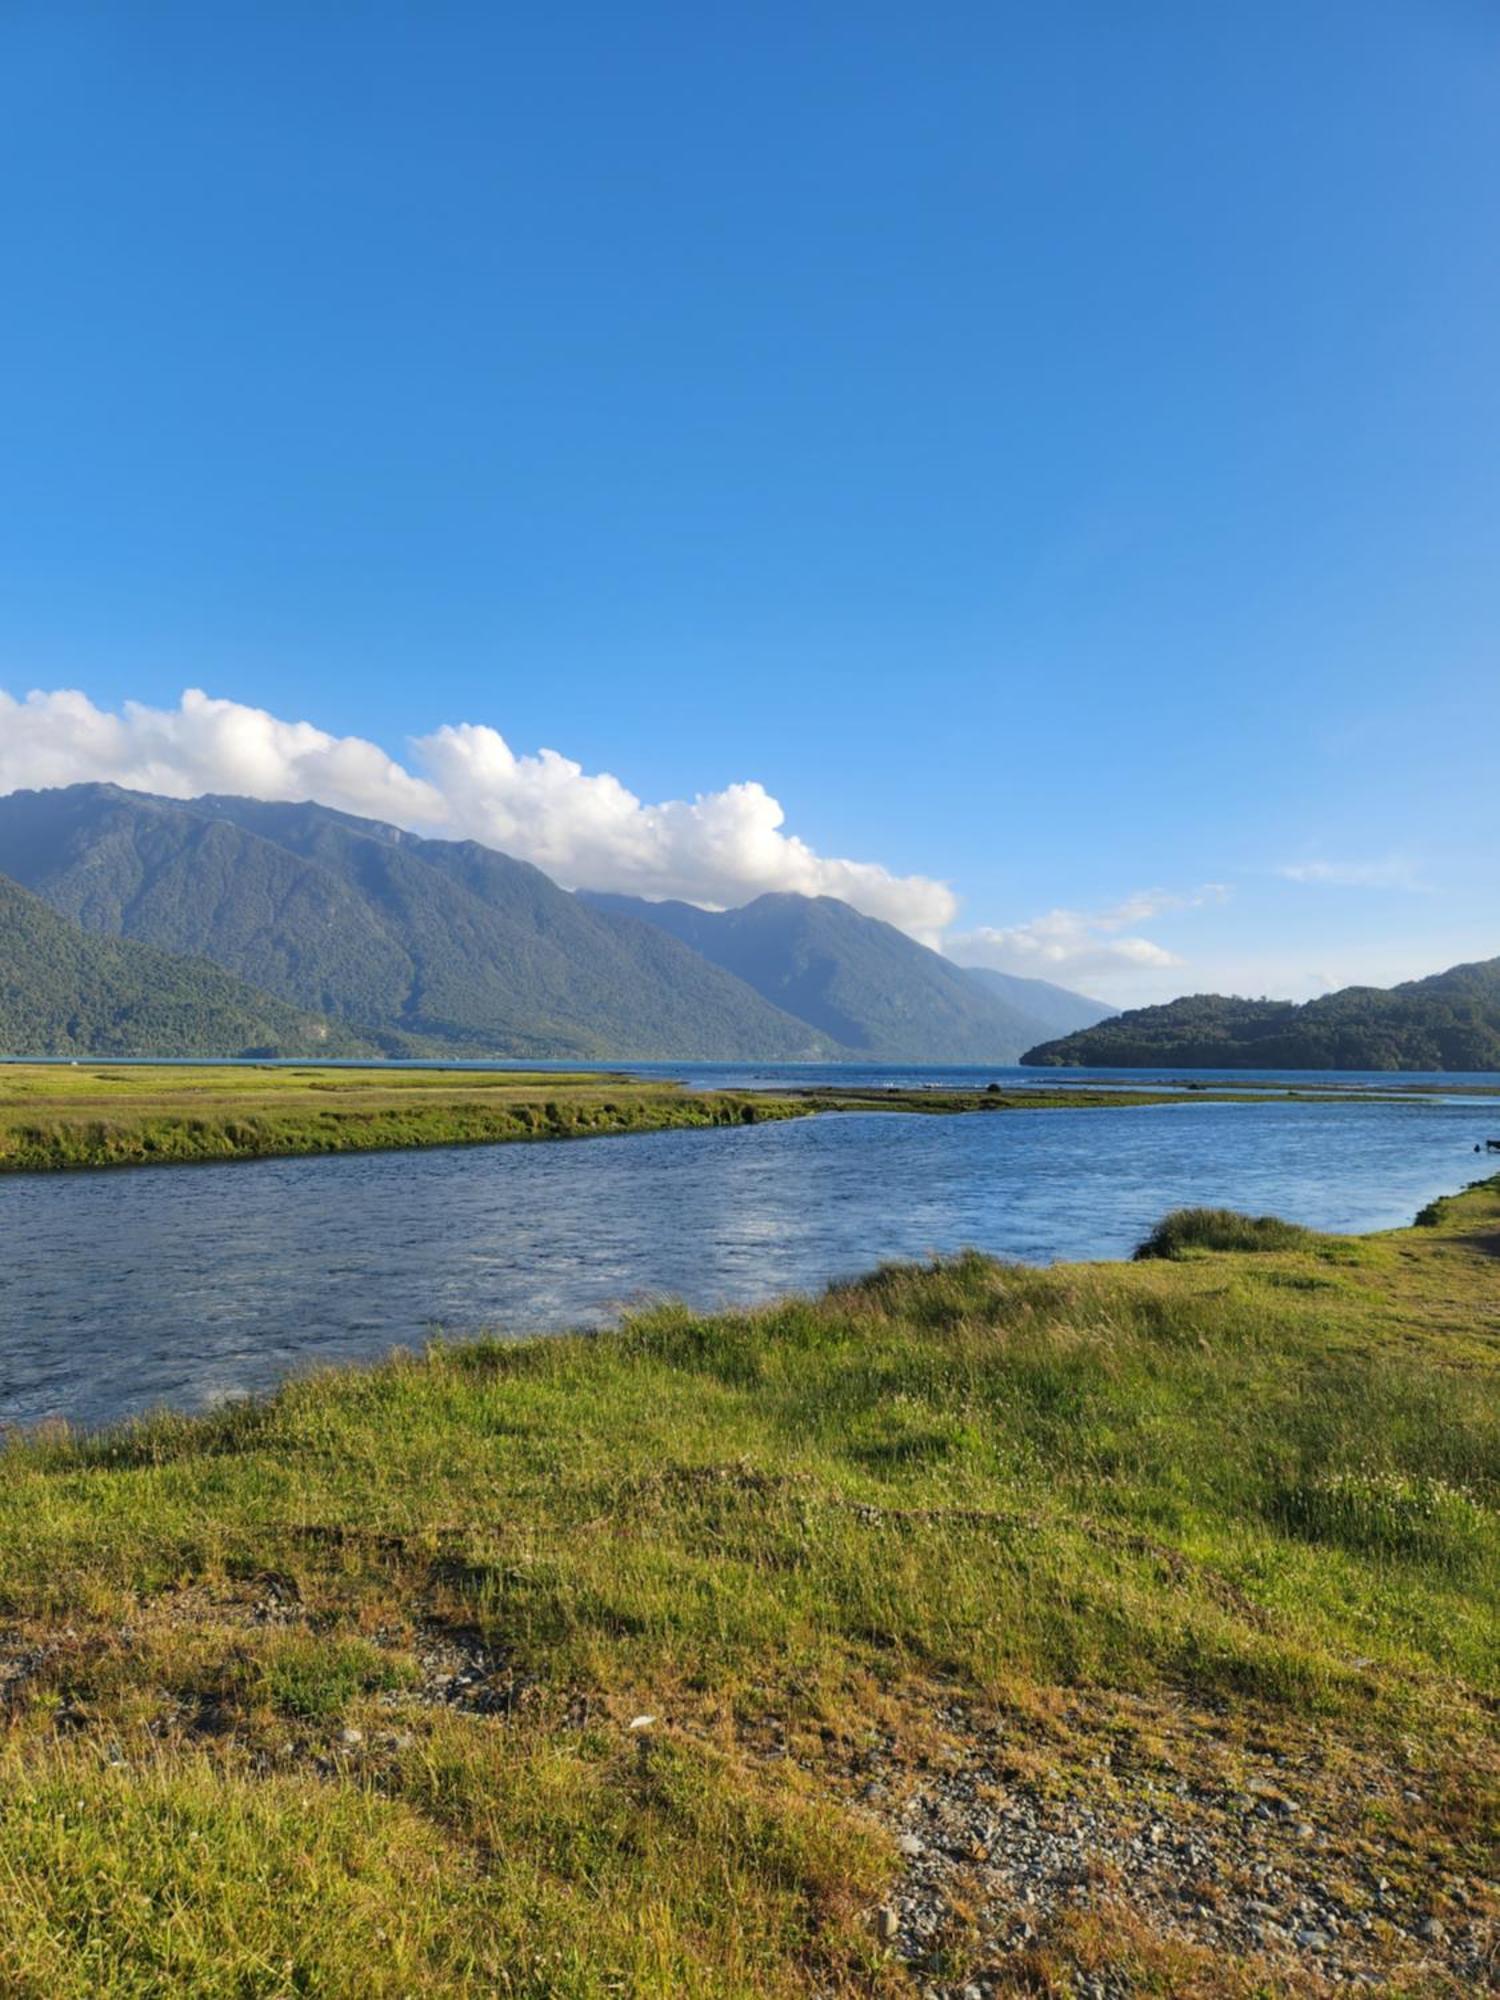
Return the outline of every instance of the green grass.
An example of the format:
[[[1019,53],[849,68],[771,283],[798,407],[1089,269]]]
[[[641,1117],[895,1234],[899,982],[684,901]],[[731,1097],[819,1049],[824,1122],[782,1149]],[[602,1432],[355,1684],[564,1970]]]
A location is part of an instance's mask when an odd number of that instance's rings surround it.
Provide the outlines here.
[[[914,1991],[867,1924],[899,1861],[842,1778],[878,1738],[920,1767],[954,1693],[1046,1724],[1027,1769],[1044,1786],[1100,1783],[1076,1704],[1178,1703],[1255,1737],[1312,1743],[1350,1799],[1329,1860],[1368,1851],[1383,1790],[1409,1867],[1486,1876],[1495,1838],[1494,1706],[1500,1698],[1500,1181],[1448,1202],[1431,1226],[1360,1239],[1250,1235],[1251,1254],[1202,1247],[1187,1259],[1026,1270],[975,1257],[887,1270],[819,1297],[713,1318],[662,1305],[601,1338],[481,1342],[304,1381],[201,1421],[162,1416],[97,1436],[18,1438],[0,1458],[0,1659],[13,1662],[0,1773],[0,1991],[26,1996],[800,1994]],[[483,1713],[432,1696],[434,1646],[477,1661]]]
[[[703,1129],[847,1110],[897,1110],[930,1114],[1034,1108],[1126,1108],[1169,1101],[1163,1093],[1057,1089],[954,1092],[821,1088],[776,1094],[691,1091],[674,1082],[596,1073],[322,1067],[79,1064],[0,1064],[0,1172],[215,1162],[261,1157],[586,1137],[670,1129]]]
[[[1252,1217],[1224,1208],[1189,1208],[1171,1211],[1149,1234],[1135,1252],[1137,1260],[1156,1258],[1178,1259],[1194,1251],[1239,1252],[1303,1250],[1315,1248],[1319,1238],[1306,1228],[1269,1215]]]
[[[227,1067],[185,1068],[15,1065],[0,1071],[0,1171],[45,1171],[69,1168],[210,1162],[249,1158],[592,1136],[673,1128],[710,1127],[797,1115],[804,1107],[780,1098],[690,1092],[671,1084],[592,1074]]]

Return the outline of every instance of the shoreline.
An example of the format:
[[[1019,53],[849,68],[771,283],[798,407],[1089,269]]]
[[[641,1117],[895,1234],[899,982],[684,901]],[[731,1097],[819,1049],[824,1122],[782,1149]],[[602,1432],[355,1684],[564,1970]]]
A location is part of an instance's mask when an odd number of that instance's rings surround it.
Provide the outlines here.
[[[1054,1991],[1323,1994],[1334,1983],[1433,1994],[1480,1990],[1500,1908],[1488,1861],[1500,1799],[1493,1619],[1500,1604],[1500,1175],[1439,1200],[1405,1228],[1344,1237],[1189,1212],[1150,1260],[1013,1268],[973,1254],[896,1268],[749,1311],[650,1307],[605,1334],[469,1342],[313,1374],[215,1413],[16,1438],[0,1455],[0,1683],[6,1706],[0,1966],[23,1993],[250,1990],[268,1963],[307,1991],[479,1997],[532,1965],[517,1994],[961,1995]]]
[[[794,1084],[781,1091],[694,1090],[677,1083],[601,1072],[529,1072],[406,1068],[396,1071],[305,1065],[270,1070],[254,1066],[164,1066],[25,1062],[0,1067],[0,1174],[63,1172],[505,1143],[542,1142],[678,1129],[715,1129],[840,1112],[881,1112],[931,1116],[1031,1110],[1134,1109],[1161,1105],[1327,1102],[1328,1091],[1269,1086],[1262,1090],[991,1085],[968,1090]],[[1380,1103],[1389,1099],[1368,1089],[1348,1093],[1350,1103]]]
[[[715,1129],[837,1112],[878,1111],[933,1115],[1030,1109],[1129,1108],[1186,1101],[1180,1093],[1159,1090],[987,1088],[965,1091],[809,1086],[779,1092],[692,1090],[678,1084],[583,1071],[560,1074],[406,1069],[392,1072],[301,1065],[291,1070],[103,1065],[23,1065],[0,1071],[0,1173],[37,1173],[596,1137],[673,1129]],[[1195,1103],[1284,1101],[1296,1092],[1202,1092],[1187,1100]]]

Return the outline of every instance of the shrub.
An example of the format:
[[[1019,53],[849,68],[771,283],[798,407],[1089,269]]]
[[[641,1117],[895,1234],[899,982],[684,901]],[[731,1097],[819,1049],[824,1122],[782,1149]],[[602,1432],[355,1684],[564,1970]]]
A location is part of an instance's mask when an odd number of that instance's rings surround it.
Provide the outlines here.
[[[1224,1208],[1191,1208],[1171,1211],[1136,1249],[1135,1259],[1166,1258],[1175,1260],[1194,1250],[1248,1252],[1298,1250],[1312,1247],[1318,1239],[1312,1231],[1274,1216],[1252,1217]]]

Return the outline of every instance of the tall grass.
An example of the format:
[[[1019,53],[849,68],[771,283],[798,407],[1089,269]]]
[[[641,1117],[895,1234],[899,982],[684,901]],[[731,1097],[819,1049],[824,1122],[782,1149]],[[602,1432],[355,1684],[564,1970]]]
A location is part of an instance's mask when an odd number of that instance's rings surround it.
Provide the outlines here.
[[[1195,1250],[1219,1252],[1262,1252],[1314,1248],[1319,1238],[1306,1228],[1271,1215],[1255,1217],[1224,1208],[1197,1207],[1174,1210],[1161,1220],[1139,1246],[1134,1254],[1138,1260],[1157,1258],[1177,1259]]]

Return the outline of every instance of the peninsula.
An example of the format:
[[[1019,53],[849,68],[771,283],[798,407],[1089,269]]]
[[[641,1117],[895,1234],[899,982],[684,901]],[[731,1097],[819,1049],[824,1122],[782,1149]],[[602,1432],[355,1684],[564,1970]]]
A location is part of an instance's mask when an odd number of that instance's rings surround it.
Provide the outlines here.
[[[421,1147],[589,1137],[662,1130],[719,1128],[833,1112],[992,1113],[1015,1109],[1120,1108],[1172,1101],[1170,1092],[1080,1086],[944,1090],[824,1086],[774,1091],[691,1090],[679,1083],[604,1072],[322,1066],[81,1063],[0,1065],[0,1172],[174,1164]]]

